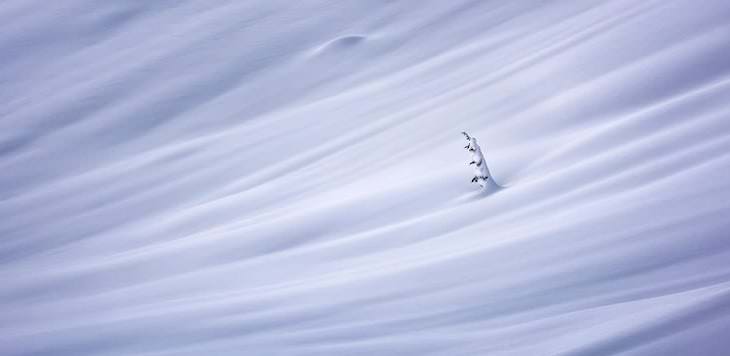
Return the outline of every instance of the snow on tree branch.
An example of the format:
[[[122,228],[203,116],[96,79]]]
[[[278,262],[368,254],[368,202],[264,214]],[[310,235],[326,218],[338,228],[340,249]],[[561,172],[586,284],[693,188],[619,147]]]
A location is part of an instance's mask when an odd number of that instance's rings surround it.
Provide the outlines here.
[[[472,155],[472,159],[469,165],[473,165],[474,172],[474,176],[471,181],[473,183],[477,183],[483,189],[487,186],[487,182],[491,176],[480,147],[477,142],[476,138],[471,136],[467,132],[462,132],[468,142],[468,143],[464,148],[468,150]]]

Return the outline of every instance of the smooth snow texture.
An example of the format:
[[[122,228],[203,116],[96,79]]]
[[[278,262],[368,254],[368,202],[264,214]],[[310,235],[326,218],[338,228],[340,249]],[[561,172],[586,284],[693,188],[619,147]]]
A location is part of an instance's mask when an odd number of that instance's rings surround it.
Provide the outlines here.
[[[498,1],[323,1],[180,1],[4,0],[0,10],[0,355],[728,355],[730,316],[730,2],[724,0]],[[462,129],[477,137],[500,189],[480,194],[463,151]]]

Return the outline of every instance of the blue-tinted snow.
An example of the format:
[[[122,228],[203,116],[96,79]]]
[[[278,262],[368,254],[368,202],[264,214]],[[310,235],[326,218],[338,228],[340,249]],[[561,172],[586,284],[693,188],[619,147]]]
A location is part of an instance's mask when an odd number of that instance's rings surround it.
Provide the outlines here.
[[[730,3],[724,0],[584,1],[323,1],[180,1],[4,0],[0,12],[0,355],[726,355],[730,345],[730,88]],[[472,176],[461,130],[477,137],[500,188],[481,193],[469,181]]]

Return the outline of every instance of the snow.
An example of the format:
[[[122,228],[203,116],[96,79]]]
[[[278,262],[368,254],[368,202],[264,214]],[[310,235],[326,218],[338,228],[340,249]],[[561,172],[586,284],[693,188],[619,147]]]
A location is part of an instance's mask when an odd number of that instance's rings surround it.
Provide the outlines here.
[[[180,1],[4,0],[0,5],[0,276],[0,355],[725,355],[730,344],[725,335],[730,326],[730,60],[730,3],[723,1],[507,1]],[[502,188],[484,194],[473,184],[461,130],[478,137],[493,176]]]
[[[467,133],[462,132],[467,140],[468,144],[464,148],[471,152],[472,160],[468,163],[471,165],[474,172],[474,176],[471,181],[478,184],[483,191],[492,191],[500,187],[495,183],[487,166],[486,161],[480,146],[478,144],[476,138],[470,137]]]

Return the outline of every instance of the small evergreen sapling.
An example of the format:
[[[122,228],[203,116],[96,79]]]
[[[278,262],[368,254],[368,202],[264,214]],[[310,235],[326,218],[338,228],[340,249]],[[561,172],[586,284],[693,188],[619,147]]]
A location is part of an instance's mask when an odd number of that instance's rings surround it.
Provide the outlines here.
[[[465,147],[472,155],[472,161],[468,164],[474,166],[474,176],[471,182],[476,183],[483,189],[487,186],[487,182],[490,177],[490,173],[480,147],[477,142],[476,138],[472,137],[464,131],[462,133],[469,143]]]

